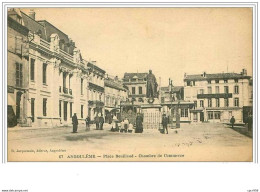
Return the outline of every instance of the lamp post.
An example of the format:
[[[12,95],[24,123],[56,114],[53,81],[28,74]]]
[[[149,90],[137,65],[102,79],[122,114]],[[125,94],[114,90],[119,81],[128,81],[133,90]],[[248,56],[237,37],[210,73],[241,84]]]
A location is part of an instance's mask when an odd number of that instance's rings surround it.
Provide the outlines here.
[[[175,105],[175,110],[176,124],[176,128],[180,128],[180,113],[179,115],[180,102],[177,96],[177,102],[178,100],[176,107]],[[171,81],[169,77],[170,94],[171,106],[171,119],[173,119],[173,115],[172,111],[173,105],[173,101],[175,101],[174,97],[174,93],[172,89],[172,79]]]

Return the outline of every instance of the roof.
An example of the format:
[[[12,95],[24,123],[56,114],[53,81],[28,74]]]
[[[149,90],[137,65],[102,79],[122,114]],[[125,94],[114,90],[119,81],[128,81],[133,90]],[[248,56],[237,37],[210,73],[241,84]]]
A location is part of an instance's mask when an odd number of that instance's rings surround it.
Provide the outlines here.
[[[41,34],[41,38],[44,38],[42,39],[47,40],[45,28],[44,26],[33,19],[21,11],[21,15],[25,26],[26,27],[32,32],[37,33],[41,32],[42,36]]]
[[[124,79],[133,79],[134,76],[135,78],[135,75],[138,79],[142,79],[147,78],[145,77],[149,74],[147,73],[125,73],[124,75]]]
[[[120,90],[125,91],[126,91],[126,90],[123,85],[123,84],[110,78],[106,78],[104,82],[105,82],[105,86]]]
[[[191,80],[204,80],[221,79],[249,79],[252,77],[241,74],[237,73],[216,73],[214,74],[205,74],[205,78],[203,75],[203,74],[187,75],[184,79],[184,81]]]
[[[63,32],[47,21],[45,20],[40,20],[37,22],[44,26],[46,31],[47,41],[51,42],[50,41],[50,37],[52,34],[56,34],[58,35],[60,40],[64,40],[65,43],[69,43],[70,40],[69,39],[68,35]]]
[[[104,74],[106,73],[106,71],[100,68],[94,64],[90,62],[88,62],[87,66],[91,68],[95,68],[93,69],[96,70]]]

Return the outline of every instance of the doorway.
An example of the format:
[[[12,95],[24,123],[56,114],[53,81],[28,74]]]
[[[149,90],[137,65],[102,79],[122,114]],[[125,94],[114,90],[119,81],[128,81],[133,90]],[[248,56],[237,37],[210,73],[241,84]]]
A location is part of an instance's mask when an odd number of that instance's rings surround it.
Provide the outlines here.
[[[204,112],[200,112],[200,121],[203,122],[204,122]]]

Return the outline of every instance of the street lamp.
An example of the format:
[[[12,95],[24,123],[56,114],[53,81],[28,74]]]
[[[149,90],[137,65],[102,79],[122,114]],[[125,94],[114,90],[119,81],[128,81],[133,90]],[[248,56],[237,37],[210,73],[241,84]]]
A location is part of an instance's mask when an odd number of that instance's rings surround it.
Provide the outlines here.
[[[175,114],[176,120],[176,128],[180,128],[180,113],[179,115],[180,102],[178,98],[179,97],[176,97],[178,102],[176,106],[175,107],[175,112],[176,116]],[[173,108],[173,101],[175,101],[174,97],[174,93],[172,89],[172,79],[171,81],[169,77],[170,92],[171,108],[171,117],[173,120],[172,106]]]

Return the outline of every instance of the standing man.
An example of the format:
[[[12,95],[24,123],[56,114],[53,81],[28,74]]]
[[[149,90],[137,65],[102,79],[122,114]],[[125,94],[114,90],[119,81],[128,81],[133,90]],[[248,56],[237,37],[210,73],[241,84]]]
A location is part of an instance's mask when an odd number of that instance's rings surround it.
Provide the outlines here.
[[[103,130],[104,119],[101,113],[101,116],[99,118],[99,122],[100,130]]]
[[[90,117],[88,115],[85,120],[86,124],[86,131],[89,131],[90,129]]]
[[[77,133],[78,124],[78,120],[75,112],[72,118],[73,129],[73,133]]]
[[[97,114],[95,118],[96,130],[99,130],[99,118]]]
[[[230,118],[230,122],[232,126],[232,128],[233,128],[235,121],[235,119],[233,115],[231,119]]]
[[[166,134],[168,134],[168,128],[167,127],[168,121],[168,117],[167,119],[166,114],[163,114],[162,119],[163,130],[165,134],[165,129],[167,132]]]

